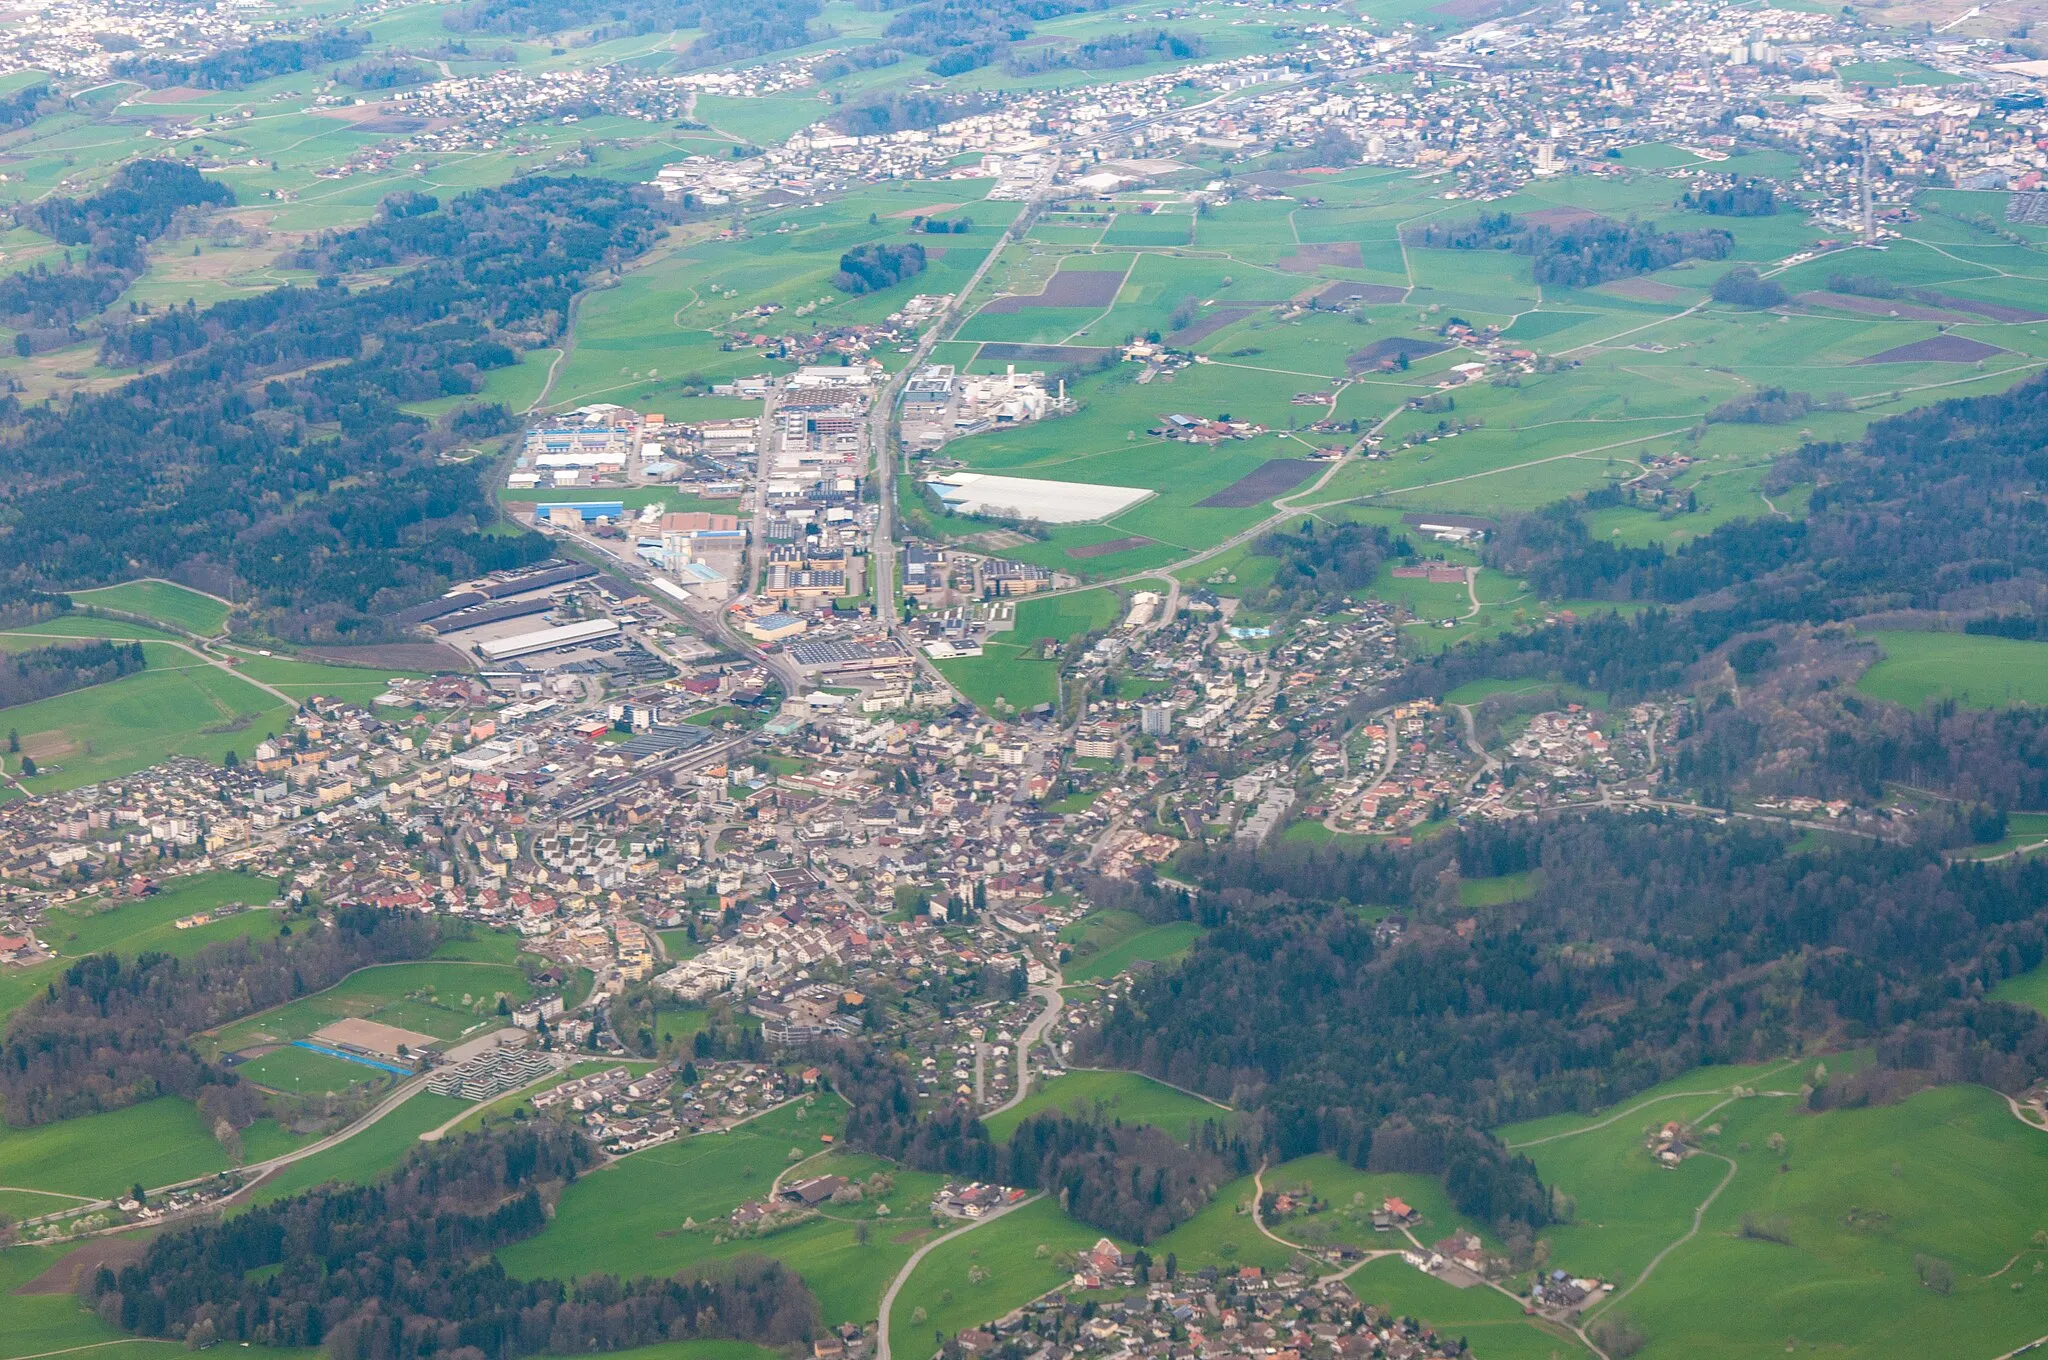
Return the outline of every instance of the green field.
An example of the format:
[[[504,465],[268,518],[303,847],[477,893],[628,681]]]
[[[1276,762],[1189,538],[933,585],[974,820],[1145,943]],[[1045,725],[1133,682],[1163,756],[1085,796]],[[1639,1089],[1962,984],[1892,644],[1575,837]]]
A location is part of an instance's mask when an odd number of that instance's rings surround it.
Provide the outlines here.
[[[1951,633],[1878,632],[1865,635],[1882,649],[1882,659],[1865,671],[1856,684],[1860,692],[1916,709],[1933,700],[1952,700],[1964,707],[1977,708],[2048,704],[2048,643]]]
[[[260,907],[276,900],[278,880],[238,872],[211,871],[168,881],[161,891],[148,897],[104,907],[95,897],[51,908],[41,938],[57,954],[69,957],[111,951],[130,958],[146,950],[189,956],[213,941],[242,935],[275,933],[276,917],[264,911],[240,912],[208,925],[180,930],[174,923],[181,918],[231,904]]]
[[[743,1201],[763,1197],[795,1152],[805,1158],[822,1150],[821,1135],[838,1134],[844,1107],[828,1096],[809,1108],[785,1105],[724,1133],[703,1134],[633,1154],[579,1180],[565,1192],[554,1218],[541,1234],[497,1253],[509,1272],[522,1278],[607,1271],[629,1277],[670,1271],[749,1252],[772,1255],[799,1271],[819,1296],[829,1322],[872,1320],[887,1281],[928,1235],[928,1201],[944,1179],[855,1154],[835,1152],[811,1162],[803,1174],[841,1173],[860,1180],[879,1172],[893,1179],[894,1189],[856,1204],[823,1206],[823,1217],[769,1236],[716,1241],[722,1219]],[[865,1222],[867,1242],[857,1240]]]
[[[218,634],[225,626],[230,606],[216,598],[169,582],[157,580],[138,580],[119,585],[71,593],[75,605],[113,610],[159,621],[182,631],[207,636]]]
[[[1191,1128],[1207,1121],[1227,1121],[1233,1112],[1134,1072],[1099,1070],[1072,1071],[1039,1084],[1014,1107],[988,1117],[984,1122],[993,1138],[1002,1142],[1025,1119],[1045,1111],[1060,1111],[1092,1121],[1154,1125],[1184,1137]]]
[[[921,1261],[895,1300],[890,1321],[891,1350],[905,1356],[926,1354],[936,1332],[949,1335],[994,1319],[1060,1284],[1068,1276],[1059,1265],[1060,1255],[1087,1249],[1104,1234],[1061,1213],[1056,1202],[1043,1198],[949,1240]]]
[[[150,668],[111,682],[0,711],[0,720],[20,735],[23,751],[37,760],[39,775],[23,782],[35,793],[55,792],[127,774],[178,753],[219,763],[230,749],[246,760],[266,732],[282,728],[291,710],[278,699],[181,649],[164,643],[145,643]]]
[[[1026,709],[1058,701],[1060,661],[1043,656],[1047,639],[1063,645],[1080,635],[1110,625],[1124,608],[1120,595],[1106,589],[1020,602],[1016,607],[1015,628],[984,643],[983,656],[938,662],[940,670],[968,699],[983,708]]]
[[[139,1181],[152,1187],[217,1172],[227,1167],[229,1160],[190,1101],[167,1097],[109,1112],[89,1115],[25,1130],[0,1123],[0,1184],[91,1197],[107,1197]]]
[[[385,1118],[330,1148],[275,1171],[250,1194],[249,1203],[267,1203],[329,1181],[356,1184],[367,1183],[389,1172],[419,1144],[419,1136],[474,1108],[469,1101],[422,1092],[413,1095]]]
[[[1515,874],[1463,880],[1458,884],[1460,905],[1467,907],[1484,907],[1499,906],[1522,900],[1533,895],[1541,884],[1541,870],[1533,870]]]
[[[1988,994],[1994,999],[2030,1007],[2048,1016],[2048,966],[2039,966],[2032,970],[2006,979]]]
[[[1646,1355],[1749,1356],[1787,1344],[1867,1357],[1923,1355],[1922,1338],[1941,1334],[1944,1353],[1996,1355],[2042,1333],[2035,1262],[2048,1257],[2032,1240],[2048,1219],[2048,1139],[2010,1115],[2001,1096],[1977,1087],[1946,1087],[1920,1093],[1894,1106],[1800,1114],[1796,1086],[1813,1075],[1812,1060],[1775,1068],[1694,1073],[1626,1102],[1615,1117],[1563,1118],[1502,1130],[1510,1147],[1532,1156],[1545,1180],[1576,1199],[1575,1220],[1546,1230],[1554,1264],[1619,1280],[1613,1307],[1637,1319],[1651,1338]],[[1644,1126],[1669,1118],[1694,1122],[1705,1150],[1671,1171],[1656,1167],[1643,1148]],[[1945,1261],[1955,1272],[1954,1293],[1941,1295],[1919,1283],[1916,1256]],[[1785,1241],[1745,1237],[1745,1216]],[[1738,1081],[1765,1093],[1736,1099],[1727,1088]],[[1653,1274],[1643,1273],[1666,1247],[1672,1250]],[[1700,1231],[1681,1242],[1703,1204]]]
[[[1116,977],[1138,962],[1162,963],[1186,953],[1203,931],[1192,922],[1178,921],[1149,925],[1133,913],[1122,911],[1101,911],[1084,917],[1060,931],[1060,942],[1072,949],[1072,956],[1063,967],[1063,976],[1073,983]]]
[[[388,689],[390,680],[423,678],[422,673],[311,661],[279,656],[264,657],[244,654],[237,667],[240,673],[302,700],[317,696],[340,699],[371,708],[374,697]]]

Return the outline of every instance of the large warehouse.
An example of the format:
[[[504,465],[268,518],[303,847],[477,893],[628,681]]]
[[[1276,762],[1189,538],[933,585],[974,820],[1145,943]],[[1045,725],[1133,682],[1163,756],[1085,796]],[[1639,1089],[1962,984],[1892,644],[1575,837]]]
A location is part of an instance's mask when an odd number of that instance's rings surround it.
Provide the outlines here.
[[[495,662],[612,636],[620,632],[619,624],[614,619],[590,620],[511,635],[477,644],[476,651],[487,660]]]

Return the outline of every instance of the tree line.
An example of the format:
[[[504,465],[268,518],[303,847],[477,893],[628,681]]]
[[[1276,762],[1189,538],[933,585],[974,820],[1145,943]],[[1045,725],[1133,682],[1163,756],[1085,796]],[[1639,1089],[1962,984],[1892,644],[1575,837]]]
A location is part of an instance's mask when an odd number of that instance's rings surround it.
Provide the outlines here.
[[[80,959],[11,1016],[0,1049],[0,1111],[14,1127],[33,1127],[76,1116],[116,1109],[169,1094],[195,1098],[209,1085],[235,1082],[232,1075],[205,1062],[187,1042],[193,1034],[328,988],[363,966],[429,956],[442,936],[433,918],[414,913],[345,906],[335,911],[331,926],[317,921],[261,941],[246,937],[209,945],[188,960],[148,951],[129,961],[109,952]]]
[[[179,85],[218,90],[240,89],[279,76],[354,58],[369,44],[368,35],[343,29],[301,37],[263,39],[196,58],[178,58],[156,55],[123,58],[114,64],[114,74],[157,88]]]
[[[6,708],[108,682],[146,669],[147,660],[142,644],[95,640],[34,648],[7,654],[0,668],[0,708]]]
[[[323,1348],[331,1360],[512,1360],[535,1354],[578,1354],[715,1337],[789,1347],[823,1331],[818,1303],[799,1277],[778,1262],[750,1256],[675,1277],[514,1280],[490,1253],[540,1232],[548,1218],[544,1203],[594,1164],[595,1152],[579,1132],[551,1121],[529,1121],[420,1146],[380,1185],[331,1184],[220,1220],[156,1236],[142,1260],[114,1269],[103,1265],[81,1284],[83,1301],[109,1323],[141,1336],[183,1339],[190,1350],[220,1343]]]

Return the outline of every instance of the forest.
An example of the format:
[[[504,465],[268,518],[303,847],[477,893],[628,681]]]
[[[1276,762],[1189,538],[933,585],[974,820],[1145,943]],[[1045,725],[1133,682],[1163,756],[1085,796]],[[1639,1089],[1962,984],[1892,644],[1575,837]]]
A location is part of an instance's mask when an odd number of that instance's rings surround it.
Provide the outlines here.
[[[1536,1177],[1476,1132],[1501,1123],[1604,1106],[1703,1063],[1759,1062],[1811,1043],[1877,1044],[1898,1089],[1964,1080],[2015,1092],[2048,1071],[2048,1021],[2029,1009],[1981,999],[1998,981],[2036,966],[2048,952],[2048,864],[1949,863],[1927,850],[1882,845],[1849,852],[1794,852],[1786,834],[1684,820],[1594,814],[1568,820],[1463,829],[1408,849],[1233,845],[1197,851],[1179,870],[1225,900],[1228,920],[1199,941],[1184,968],[1144,976],[1076,1055],[1081,1063],[1133,1068],[1261,1114],[1277,1158],[1327,1150],[1359,1165],[1438,1172],[1461,1210],[1485,1221],[1535,1227],[1551,1210]],[[1475,915],[1460,905],[1461,880],[1534,871],[1530,897]],[[1394,938],[1376,937],[1376,917],[1392,910],[1406,927]]]
[[[15,581],[0,580],[0,626],[14,628],[55,618],[71,611],[75,607],[68,595],[42,591]]]
[[[1715,301],[1741,307],[1766,308],[1782,305],[1789,297],[1783,286],[1774,280],[1764,278],[1751,266],[1739,266],[1729,270],[1714,281],[1709,293]]]
[[[1410,245],[1461,250],[1502,250],[1530,257],[1535,283],[1582,288],[1655,271],[1689,259],[1725,259],[1735,244],[1732,235],[1719,227],[1687,232],[1659,231],[1654,223],[1591,216],[1557,228],[1516,218],[1512,213],[1481,213],[1474,219],[1458,223],[1428,224],[1407,234]]]
[[[509,1359],[537,1354],[575,1354],[702,1338],[740,1339],[774,1347],[804,1342],[823,1331],[817,1302],[799,1278],[779,1262],[747,1256],[678,1278],[592,1276],[572,1281],[511,1279],[490,1252],[538,1233],[548,1220],[542,1200],[592,1167],[597,1154],[579,1131],[550,1121],[529,1121],[418,1146],[384,1182],[368,1186],[334,1184],[155,1238],[141,1260],[115,1269],[102,1265],[82,1287],[83,1302],[111,1324],[141,1336],[178,1338],[195,1351],[217,1343],[323,1348],[331,1360],[423,1360],[430,1356]]]
[[[842,134],[857,136],[879,136],[898,131],[933,127],[943,122],[975,115],[997,106],[999,101],[990,96],[974,92],[940,95],[888,91],[839,108],[826,121]]]
[[[1251,550],[1257,555],[1279,559],[1269,582],[1245,592],[1246,606],[1263,611],[1341,609],[1348,595],[1372,585],[1387,557],[1411,558],[1415,554],[1406,539],[1395,540],[1383,527],[1355,523],[1323,524],[1304,518],[1296,529],[1274,529],[1254,540]]]
[[[1035,23],[1072,14],[1099,11],[1109,7],[1109,0],[925,0],[895,13],[884,30],[885,37],[905,49],[932,58],[927,68],[936,75],[952,76],[993,64],[1007,55],[1011,44],[1030,36]]]
[[[360,54],[368,44],[368,36],[342,29],[305,37],[265,39],[191,60],[153,56],[125,58],[115,64],[115,74],[158,88],[175,85],[220,90],[239,89],[274,77],[350,59]]]
[[[14,130],[28,127],[35,123],[45,111],[57,104],[49,84],[37,82],[0,97],[0,130]]]
[[[0,1112],[14,1127],[29,1127],[122,1107],[167,1094],[196,1097],[204,1087],[234,1079],[201,1060],[186,1042],[192,1034],[330,987],[364,965],[425,958],[440,941],[439,927],[429,916],[364,907],[336,909],[333,926],[303,922],[291,933],[259,941],[245,938],[211,944],[187,961],[151,951],[126,962],[113,953],[80,958],[43,992],[13,1013],[0,1048]]]
[[[923,246],[915,243],[904,244],[868,243],[856,247],[841,256],[833,285],[841,291],[857,295],[885,289],[923,272],[926,267],[926,255]]]
[[[587,276],[612,276],[659,237],[669,212],[650,192],[602,180],[534,176],[441,203],[405,194],[371,225],[317,239],[291,259],[321,275],[318,287],[286,287],[209,306],[153,310],[104,336],[101,363],[159,367],[120,386],[5,414],[0,454],[18,475],[0,495],[14,528],[0,543],[0,570],[42,586],[76,587],[150,573],[251,594],[259,622],[296,640],[376,640],[386,614],[457,579],[538,560],[548,551],[541,535],[495,536],[480,531],[495,519],[477,472],[436,457],[460,437],[400,408],[402,403],[478,391],[486,373],[556,339]],[[411,265],[382,286],[349,287],[344,272]]]
[[[1750,391],[1717,405],[1708,412],[1706,419],[1710,423],[1785,424],[1801,419],[1813,410],[1847,410],[1848,402],[1840,397],[1816,400],[1808,393],[1774,386]]]
[[[71,644],[57,644],[0,654],[0,709],[108,682],[145,669],[147,662],[142,644],[96,640]]]

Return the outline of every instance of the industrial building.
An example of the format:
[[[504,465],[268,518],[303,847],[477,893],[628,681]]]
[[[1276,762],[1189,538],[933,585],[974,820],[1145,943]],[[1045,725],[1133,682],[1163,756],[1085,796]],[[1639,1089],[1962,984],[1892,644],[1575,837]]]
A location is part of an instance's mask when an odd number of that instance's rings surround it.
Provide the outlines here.
[[[486,660],[495,662],[613,636],[620,632],[620,625],[613,619],[584,621],[527,632],[478,643],[475,650]]]

